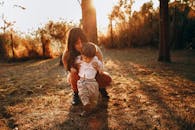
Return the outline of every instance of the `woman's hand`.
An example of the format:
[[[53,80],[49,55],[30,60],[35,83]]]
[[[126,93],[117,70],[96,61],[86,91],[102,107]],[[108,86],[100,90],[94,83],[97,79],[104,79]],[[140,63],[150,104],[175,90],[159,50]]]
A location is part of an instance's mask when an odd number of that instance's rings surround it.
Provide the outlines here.
[[[98,64],[97,62],[93,62],[92,65],[99,73],[102,73],[102,69],[101,68]]]

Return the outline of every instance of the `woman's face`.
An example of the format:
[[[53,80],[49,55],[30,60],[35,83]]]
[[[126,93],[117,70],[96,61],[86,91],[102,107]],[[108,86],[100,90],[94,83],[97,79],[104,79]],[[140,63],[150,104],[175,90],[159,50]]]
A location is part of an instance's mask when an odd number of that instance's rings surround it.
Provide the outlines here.
[[[75,49],[79,52],[81,52],[82,48],[82,43],[79,37],[77,41],[76,40]]]

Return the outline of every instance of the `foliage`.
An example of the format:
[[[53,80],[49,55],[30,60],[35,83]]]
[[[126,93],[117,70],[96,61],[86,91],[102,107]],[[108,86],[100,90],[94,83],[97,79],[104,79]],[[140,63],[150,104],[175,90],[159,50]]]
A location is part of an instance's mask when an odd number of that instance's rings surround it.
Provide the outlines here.
[[[109,30],[113,29],[111,30],[107,36],[101,37],[100,40],[104,46],[114,48],[134,47],[139,46],[144,46],[152,43],[153,44],[157,42],[158,42],[158,38],[156,38],[156,34],[158,37],[158,13],[153,8],[153,3],[151,2],[146,3],[142,6],[140,11],[138,12],[132,12],[131,10],[132,4],[133,6],[133,1],[126,3],[126,1],[121,2],[122,0],[118,3],[118,5],[113,10],[110,17],[109,16],[111,23],[110,21]],[[112,24],[115,23],[115,25]]]
[[[118,22],[117,23],[128,21],[130,17],[129,17],[131,13],[131,9],[134,2],[134,0],[129,0],[131,1],[127,0],[119,0],[117,5],[114,6],[112,11],[109,17],[110,20],[114,20]]]
[[[4,32],[0,34],[0,56],[4,58],[5,59],[23,59],[40,57],[51,58],[61,55],[65,47],[67,37],[67,33],[69,29],[73,26],[71,23],[63,22],[64,21],[58,22],[49,21],[43,28],[39,28],[35,33],[34,36],[29,36],[23,37],[13,30],[12,29],[8,29]]]
[[[175,3],[170,4],[170,28],[171,35],[170,37],[172,48],[179,49],[188,48],[194,44],[193,41],[194,36],[195,38],[195,25],[194,27],[195,21],[195,10],[194,10],[187,5],[189,4],[180,4],[179,2],[175,2]]]
[[[36,36],[41,40],[43,47],[43,53],[44,57],[50,58],[51,57],[55,57],[61,55],[65,47],[67,37],[67,33],[69,29],[73,26],[71,23],[69,23],[62,21],[57,22],[49,21],[45,26],[37,31]]]
[[[116,6],[114,7],[112,12],[109,17],[110,21],[108,34],[100,37],[100,43],[109,48],[117,48],[132,47],[149,46],[158,47],[159,41],[159,9],[154,10],[152,1],[143,4],[139,12],[135,11],[132,13],[131,8],[133,4],[133,1],[128,2],[125,0],[120,0]],[[181,48],[185,48],[189,47],[194,46],[194,39],[195,34],[194,33],[195,11],[191,7],[192,4],[186,4],[178,2],[174,2],[169,4],[170,16],[170,41],[173,48],[178,48],[177,46],[181,45]],[[178,22],[173,23],[174,18]],[[177,30],[177,32],[174,31],[174,25]],[[174,13],[175,8],[176,12]]]
[[[37,34],[41,36],[44,35],[50,35],[53,39],[58,40],[59,40],[64,43],[66,42],[66,34],[70,27],[71,27],[70,23],[69,23],[62,21],[56,22],[50,21],[45,25],[46,26],[40,29],[38,29]]]
[[[3,30],[4,33],[8,30],[12,29],[13,25],[14,27],[15,21],[11,22],[6,19],[4,15],[4,13],[2,16],[3,26],[0,27],[0,30]]]
[[[25,38],[22,37],[18,34],[12,30],[0,34],[0,46],[1,56],[6,59],[8,60],[11,59],[25,59],[30,58],[41,57],[42,55],[42,46],[38,39],[32,39],[31,37]]]

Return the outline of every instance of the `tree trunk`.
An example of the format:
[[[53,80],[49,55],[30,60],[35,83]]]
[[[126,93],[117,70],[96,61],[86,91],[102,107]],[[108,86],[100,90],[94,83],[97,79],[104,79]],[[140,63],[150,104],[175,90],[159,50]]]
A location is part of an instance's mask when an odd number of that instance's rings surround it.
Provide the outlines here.
[[[170,58],[170,53],[169,38],[169,27],[168,23],[169,25],[168,16],[168,0],[160,0],[160,38],[159,53],[158,61],[166,62],[170,62],[171,61]]]
[[[112,25],[113,21],[112,16],[110,19],[110,33],[111,41],[110,39],[112,47],[114,47],[113,44],[114,43],[113,36],[113,23]]]
[[[82,10],[82,23],[84,32],[86,35],[89,41],[93,42],[97,44],[98,43],[97,36],[97,30],[96,15],[96,11],[94,7],[92,5],[93,0],[82,0],[81,6]]]
[[[12,55],[12,59],[16,58],[15,57],[14,46],[13,36],[11,32],[10,36],[11,38],[11,43]]]

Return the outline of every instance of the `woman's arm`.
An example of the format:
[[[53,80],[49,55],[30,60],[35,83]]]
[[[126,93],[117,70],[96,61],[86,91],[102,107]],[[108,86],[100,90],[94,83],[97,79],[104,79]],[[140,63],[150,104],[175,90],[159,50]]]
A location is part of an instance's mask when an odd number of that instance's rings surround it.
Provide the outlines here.
[[[62,61],[65,69],[66,68],[67,70],[67,64],[68,52],[66,51],[64,51],[62,57]],[[73,74],[77,72],[77,69],[72,67],[71,67],[69,71],[68,69],[68,73]],[[70,74],[67,78],[67,80],[70,84]]]
[[[62,62],[65,68],[67,69],[67,64],[68,52],[66,51],[64,51],[62,57]]]

